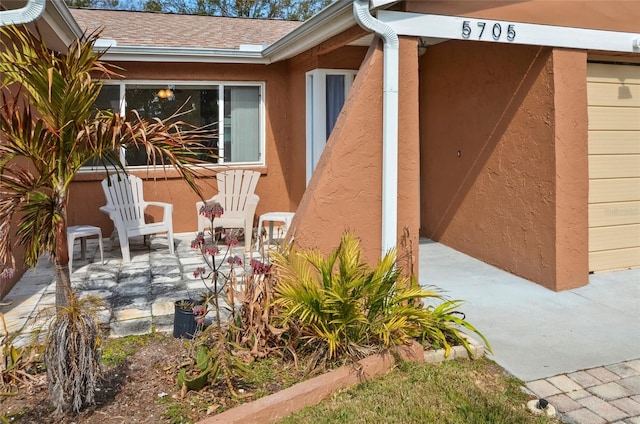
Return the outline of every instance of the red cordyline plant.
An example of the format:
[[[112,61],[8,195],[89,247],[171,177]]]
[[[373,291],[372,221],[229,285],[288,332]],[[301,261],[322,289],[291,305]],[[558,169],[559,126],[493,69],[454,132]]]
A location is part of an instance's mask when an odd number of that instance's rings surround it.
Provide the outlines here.
[[[278,337],[281,332],[270,325],[270,312],[272,307],[273,291],[271,275],[271,266],[258,259],[250,259],[248,270],[242,257],[233,254],[233,248],[238,245],[238,240],[233,234],[223,228],[215,226],[215,219],[225,214],[223,209],[219,203],[208,203],[199,212],[210,220],[210,231],[198,233],[190,246],[200,251],[206,263],[206,267],[199,267],[194,270],[194,277],[202,280],[207,289],[205,304],[194,306],[194,318],[198,324],[198,332],[194,340],[193,350],[194,358],[193,364],[197,366],[197,378],[189,379],[190,373],[183,369],[178,373],[178,381],[184,391],[202,389],[202,378],[213,384],[221,374],[232,396],[241,396],[235,391],[232,381],[235,376],[244,374],[245,364],[255,359],[266,357],[271,351],[279,349],[273,339]],[[209,310],[207,305],[212,305],[216,323],[205,328],[204,319]],[[226,302],[229,308],[229,316],[224,320],[222,316],[221,295],[226,295]],[[248,243],[251,235],[246,235]]]

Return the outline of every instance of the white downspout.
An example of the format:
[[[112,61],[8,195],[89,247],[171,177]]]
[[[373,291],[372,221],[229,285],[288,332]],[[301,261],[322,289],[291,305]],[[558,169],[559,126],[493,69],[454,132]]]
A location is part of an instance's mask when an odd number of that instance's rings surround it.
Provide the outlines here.
[[[25,6],[19,9],[3,11],[0,11],[0,26],[4,26],[13,24],[18,25],[34,21],[44,12],[46,4],[46,0],[29,0]]]
[[[368,31],[373,32],[382,38],[384,46],[383,73],[383,128],[382,171],[382,255],[386,254],[390,249],[395,248],[397,243],[398,177],[398,99],[399,39],[394,30],[388,25],[374,18],[370,13],[368,0],[354,0],[353,7],[355,19],[361,27]]]

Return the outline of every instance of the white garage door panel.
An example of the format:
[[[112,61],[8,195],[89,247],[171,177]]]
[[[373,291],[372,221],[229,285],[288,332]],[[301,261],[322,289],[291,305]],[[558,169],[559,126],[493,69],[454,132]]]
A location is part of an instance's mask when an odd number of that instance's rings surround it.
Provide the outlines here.
[[[589,259],[590,269],[594,270],[603,271],[629,268],[637,266],[640,256],[640,248],[631,248],[629,249],[609,250],[607,251],[593,252],[589,254]]]
[[[640,267],[640,66],[589,63],[587,67],[587,84],[589,128],[589,267],[592,272],[635,267]]]
[[[589,248],[590,252],[614,249],[632,248],[640,246],[640,224],[627,225],[591,228],[589,230]]]
[[[589,130],[632,130],[636,131],[640,130],[640,108],[620,108],[612,107],[588,106]]]
[[[589,205],[589,228],[597,227],[623,225],[634,224],[640,224],[640,201],[635,202],[622,202],[616,203],[594,204]]]
[[[640,154],[640,131],[589,131],[589,154],[593,155],[598,154]]]
[[[631,178],[640,176],[640,155],[589,155],[589,175],[591,179],[618,178]]]
[[[640,84],[630,84],[626,83],[621,85],[619,81],[615,84],[603,83],[593,83],[588,86],[589,105],[591,106],[636,107],[640,107]]]
[[[605,82],[619,84],[622,80],[626,84],[640,84],[640,74],[637,66],[628,66],[613,64],[604,64],[588,63],[588,82]]]
[[[640,200],[640,178],[629,178],[625,179],[617,179],[591,180],[589,186],[589,203],[620,202]]]

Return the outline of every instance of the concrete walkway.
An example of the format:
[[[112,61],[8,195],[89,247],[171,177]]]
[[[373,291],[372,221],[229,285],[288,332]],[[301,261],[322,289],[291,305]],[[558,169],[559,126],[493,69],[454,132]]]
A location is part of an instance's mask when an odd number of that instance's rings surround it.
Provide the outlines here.
[[[527,387],[538,396],[546,398],[558,409],[566,422],[583,424],[611,422],[633,424],[640,424],[640,269],[592,275],[588,285],[574,290],[556,293],[467,256],[440,244],[421,239],[420,248],[420,281],[424,284],[432,284],[442,289],[449,298],[466,300],[461,309],[466,315],[467,320],[482,332],[492,345],[495,355],[488,355],[513,375],[527,382]]]

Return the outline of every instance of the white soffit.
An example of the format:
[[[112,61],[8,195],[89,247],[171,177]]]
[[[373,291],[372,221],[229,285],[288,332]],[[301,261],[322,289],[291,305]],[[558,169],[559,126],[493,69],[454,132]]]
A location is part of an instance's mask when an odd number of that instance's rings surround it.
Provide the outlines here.
[[[640,53],[640,33],[632,33],[576,28],[485,19],[388,11],[383,10],[378,12],[378,19],[389,25],[400,35],[417,36],[425,38],[471,40],[476,41],[545,46],[594,50]]]

